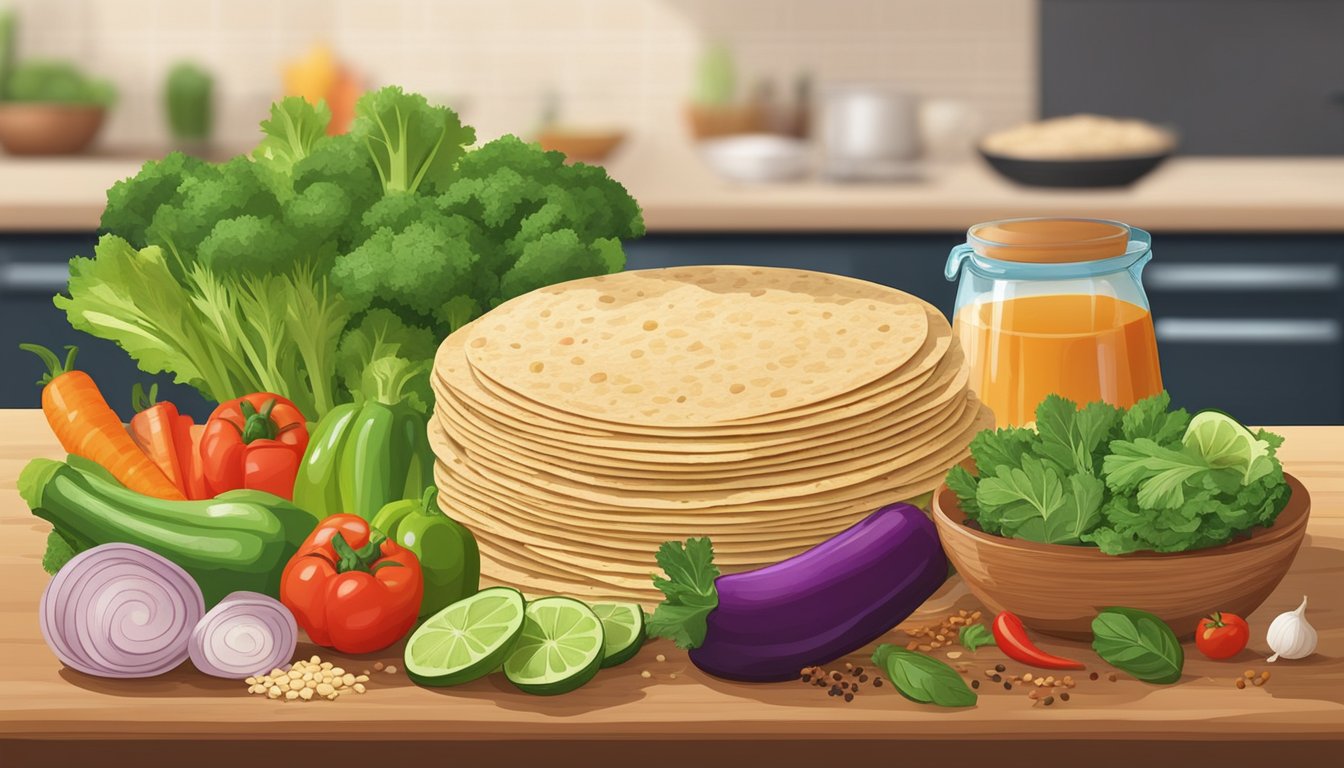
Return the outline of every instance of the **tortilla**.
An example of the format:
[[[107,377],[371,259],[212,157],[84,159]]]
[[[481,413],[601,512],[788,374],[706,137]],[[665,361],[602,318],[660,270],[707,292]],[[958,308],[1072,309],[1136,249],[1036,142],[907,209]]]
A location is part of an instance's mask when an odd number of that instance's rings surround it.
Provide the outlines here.
[[[712,425],[794,409],[835,397],[901,368],[921,347],[929,331],[922,302],[909,294],[867,282],[815,272],[743,267],[700,267],[625,272],[546,287],[507,302],[474,323],[466,342],[467,360],[480,374],[534,400],[563,404],[563,410],[576,415],[620,423],[660,425]]]
[[[724,573],[759,567],[793,556],[852,526],[881,506],[931,492],[951,466],[967,457],[972,435],[993,425],[993,416],[969,390],[965,358],[945,318],[927,302],[890,288],[832,275],[751,267],[698,267],[622,273],[553,286],[513,299],[443,340],[430,378],[436,402],[428,429],[441,508],[477,534],[484,582],[510,584],[532,595],[563,594],[585,599],[636,600],[651,608],[661,597],[650,581],[656,549],[667,540],[709,536]]]

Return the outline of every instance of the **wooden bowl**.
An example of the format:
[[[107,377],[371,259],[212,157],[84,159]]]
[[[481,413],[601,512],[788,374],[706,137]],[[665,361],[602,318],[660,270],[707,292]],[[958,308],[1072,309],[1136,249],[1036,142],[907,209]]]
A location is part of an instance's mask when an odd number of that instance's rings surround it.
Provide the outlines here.
[[[945,552],[973,594],[992,612],[1007,610],[1019,616],[1028,627],[1041,633],[1076,640],[1091,640],[1091,622],[1100,610],[1115,605],[1147,610],[1165,620],[1183,640],[1192,636],[1200,618],[1218,610],[1248,616],[1270,595],[1288,571],[1303,540],[1310,509],[1309,493],[1296,477],[1285,475],[1291,491],[1290,499],[1271,527],[1254,529],[1249,537],[1216,547],[1182,553],[1136,553],[1116,556],[1104,554],[1094,547],[1044,544],[996,536],[970,527],[954,493],[943,484],[934,492],[933,515]]]
[[[102,125],[107,110],[100,106],[42,103],[14,102],[0,104],[0,145],[11,155],[61,155],[81,152],[94,140]]]
[[[624,131],[609,131],[566,129],[553,129],[544,129],[537,139],[543,150],[563,152],[569,162],[600,162],[613,152],[624,140]]]

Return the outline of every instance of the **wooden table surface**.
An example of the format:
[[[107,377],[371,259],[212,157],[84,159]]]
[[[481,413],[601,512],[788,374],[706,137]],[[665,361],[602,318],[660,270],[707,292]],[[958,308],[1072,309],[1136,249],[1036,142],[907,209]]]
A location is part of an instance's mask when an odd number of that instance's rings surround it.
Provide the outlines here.
[[[1184,678],[1172,686],[1150,686],[1120,675],[1116,683],[1086,645],[1043,641],[1045,648],[1084,659],[1102,676],[1094,683],[1084,672],[1068,703],[1033,707],[1023,692],[982,685],[978,706],[963,711],[911,704],[886,686],[847,703],[799,682],[755,685],[724,682],[702,675],[669,642],[650,642],[635,659],[568,695],[546,699],[517,692],[499,674],[455,689],[416,688],[403,674],[374,673],[367,693],[329,702],[282,702],[246,695],[245,684],[205,677],[186,665],[157,679],[121,681],[100,679],[63,669],[45,645],[38,629],[37,606],[48,577],[39,566],[48,524],[31,516],[14,489],[17,475],[29,458],[62,456],[38,411],[0,411],[0,697],[0,766],[61,765],[96,759],[112,764],[227,765],[277,756],[299,759],[324,746],[350,759],[407,756],[507,765],[542,758],[567,767],[583,760],[637,760],[640,765],[687,764],[813,765],[839,757],[897,759],[957,756],[954,765],[991,758],[1002,764],[1039,762],[1041,754],[1079,757],[1044,741],[1089,742],[1065,748],[1086,751],[1088,765],[1128,764],[1153,757],[1227,765],[1296,757],[1338,756],[1344,733],[1344,427],[1276,427],[1288,439],[1281,452],[1285,464],[1313,493],[1309,533],[1289,576],[1251,620],[1251,647],[1229,663],[1206,661],[1188,646]],[[1296,607],[1304,593],[1311,596],[1309,617],[1320,632],[1319,652],[1306,660],[1266,664],[1265,628],[1275,614]],[[977,604],[955,577],[910,620],[911,625]],[[353,671],[369,668],[378,660],[400,666],[400,649],[366,658],[343,657],[304,643],[299,654],[319,653]],[[1266,686],[1236,690],[1232,679],[1248,668],[1273,670]],[[993,647],[960,658],[973,663],[973,676],[1006,659]],[[850,660],[867,665],[866,652]]]

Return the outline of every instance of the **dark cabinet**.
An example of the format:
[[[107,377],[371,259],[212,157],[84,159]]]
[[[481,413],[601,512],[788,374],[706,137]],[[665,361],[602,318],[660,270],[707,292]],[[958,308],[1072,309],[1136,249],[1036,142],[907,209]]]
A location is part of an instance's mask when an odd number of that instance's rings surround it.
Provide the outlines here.
[[[17,348],[23,341],[44,345],[64,356],[64,345],[78,345],[77,367],[92,374],[109,403],[126,420],[132,415],[130,396],[134,382],[159,383],[159,398],[171,401],[200,420],[208,416],[212,408],[193,388],[173,384],[170,376],[145,374],[116,344],[75,331],[67,324],[64,313],[53,306],[52,297],[65,288],[68,260],[75,255],[91,255],[96,238],[92,234],[0,235],[0,372],[0,408],[32,408],[40,405],[40,388],[35,384],[45,369],[35,356]]]
[[[1158,232],[1145,283],[1154,312],[1165,384],[1177,403],[1191,409],[1217,407],[1257,424],[1344,424],[1344,235],[1188,235]],[[92,235],[0,235],[0,407],[37,407],[40,362],[16,346],[28,340],[59,350],[65,344],[80,345],[80,366],[93,373],[112,405],[128,419],[132,383],[160,381],[161,395],[202,419],[212,408],[192,388],[172,384],[167,376],[148,377],[115,345],[71,330],[50,299],[64,287],[65,263],[72,255],[90,253],[94,239]],[[841,234],[717,234],[653,234],[628,246],[629,269],[702,264],[739,264],[823,270],[891,285],[923,297],[950,315],[955,301],[955,284],[944,280],[943,269],[949,248],[965,240],[961,233]]]

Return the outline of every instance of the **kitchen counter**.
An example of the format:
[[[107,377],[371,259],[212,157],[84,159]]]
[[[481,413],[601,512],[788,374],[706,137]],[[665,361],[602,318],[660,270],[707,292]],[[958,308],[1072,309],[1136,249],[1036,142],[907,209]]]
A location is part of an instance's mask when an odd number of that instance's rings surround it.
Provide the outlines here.
[[[400,673],[373,672],[368,693],[329,702],[278,702],[246,694],[245,684],[201,676],[188,666],[151,680],[104,680],[63,669],[46,647],[38,631],[37,606],[47,579],[39,565],[48,525],[30,515],[14,489],[16,477],[28,458],[61,455],[38,411],[0,411],[0,683],[0,764],[10,767],[63,764],[228,765],[341,757],[342,761],[403,763],[408,755],[470,765],[686,764],[810,765],[883,756],[885,761],[929,760],[944,764],[1036,764],[1043,754],[1085,754],[1088,766],[1131,765],[1156,757],[1162,766],[1182,760],[1218,765],[1288,760],[1327,761],[1344,747],[1344,552],[1344,427],[1276,427],[1286,438],[1281,458],[1314,494],[1306,541],[1287,579],[1252,617],[1252,648],[1229,662],[1208,662],[1189,648],[1184,678],[1175,686],[1148,686],[1124,676],[1110,683],[1107,668],[1081,644],[1042,642],[1050,650],[1083,658],[1102,676],[1093,682],[1082,672],[1069,702],[1033,707],[1023,692],[982,686],[978,707],[954,711],[912,704],[887,687],[869,690],[849,704],[798,682],[766,685],[733,684],[701,675],[669,642],[652,642],[633,660],[571,694],[547,699],[522,694],[496,675],[455,689],[418,689]],[[1263,633],[1273,615],[1297,606],[1303,593],[1311,594],[1310,618],[1320,632],[1319,651],[1306,660],[1265,665]],[[913,624],[977,606],[955,577],[909,621]],[[302,643],[299,655],[318,653],[350,670],[371,669],[375,660],[401,665],[398,652],[351,659]],[[993,647],[963,654],[974,677],[1005,658]],[[1246,668],[1274,670],[1266,686],[1236,690],[1232,680]],[[861,654],[849,660],[867,666]]]
[[[650,232],[767,231],[905,232],[962,230],[974,222],[1012,216],[1061,215],[1113,218],[1156,231],[1269,232],[1344,232],[1344,158],[1176,158],[1128,190],[1051,190],[1017,186],[1002,179],[978,161],[929,168],[924,180],[901,183],[844,185],[813,180],[784,184],[750,185],[721,181],[685,146],[652,147],[635,142],[614,157],[608,168],[642,204]],[[111,157],[35,160],[0,157],[0,232],[39,231],[91,231],[96,229],[109,185],[138,171],[139,160]]]

